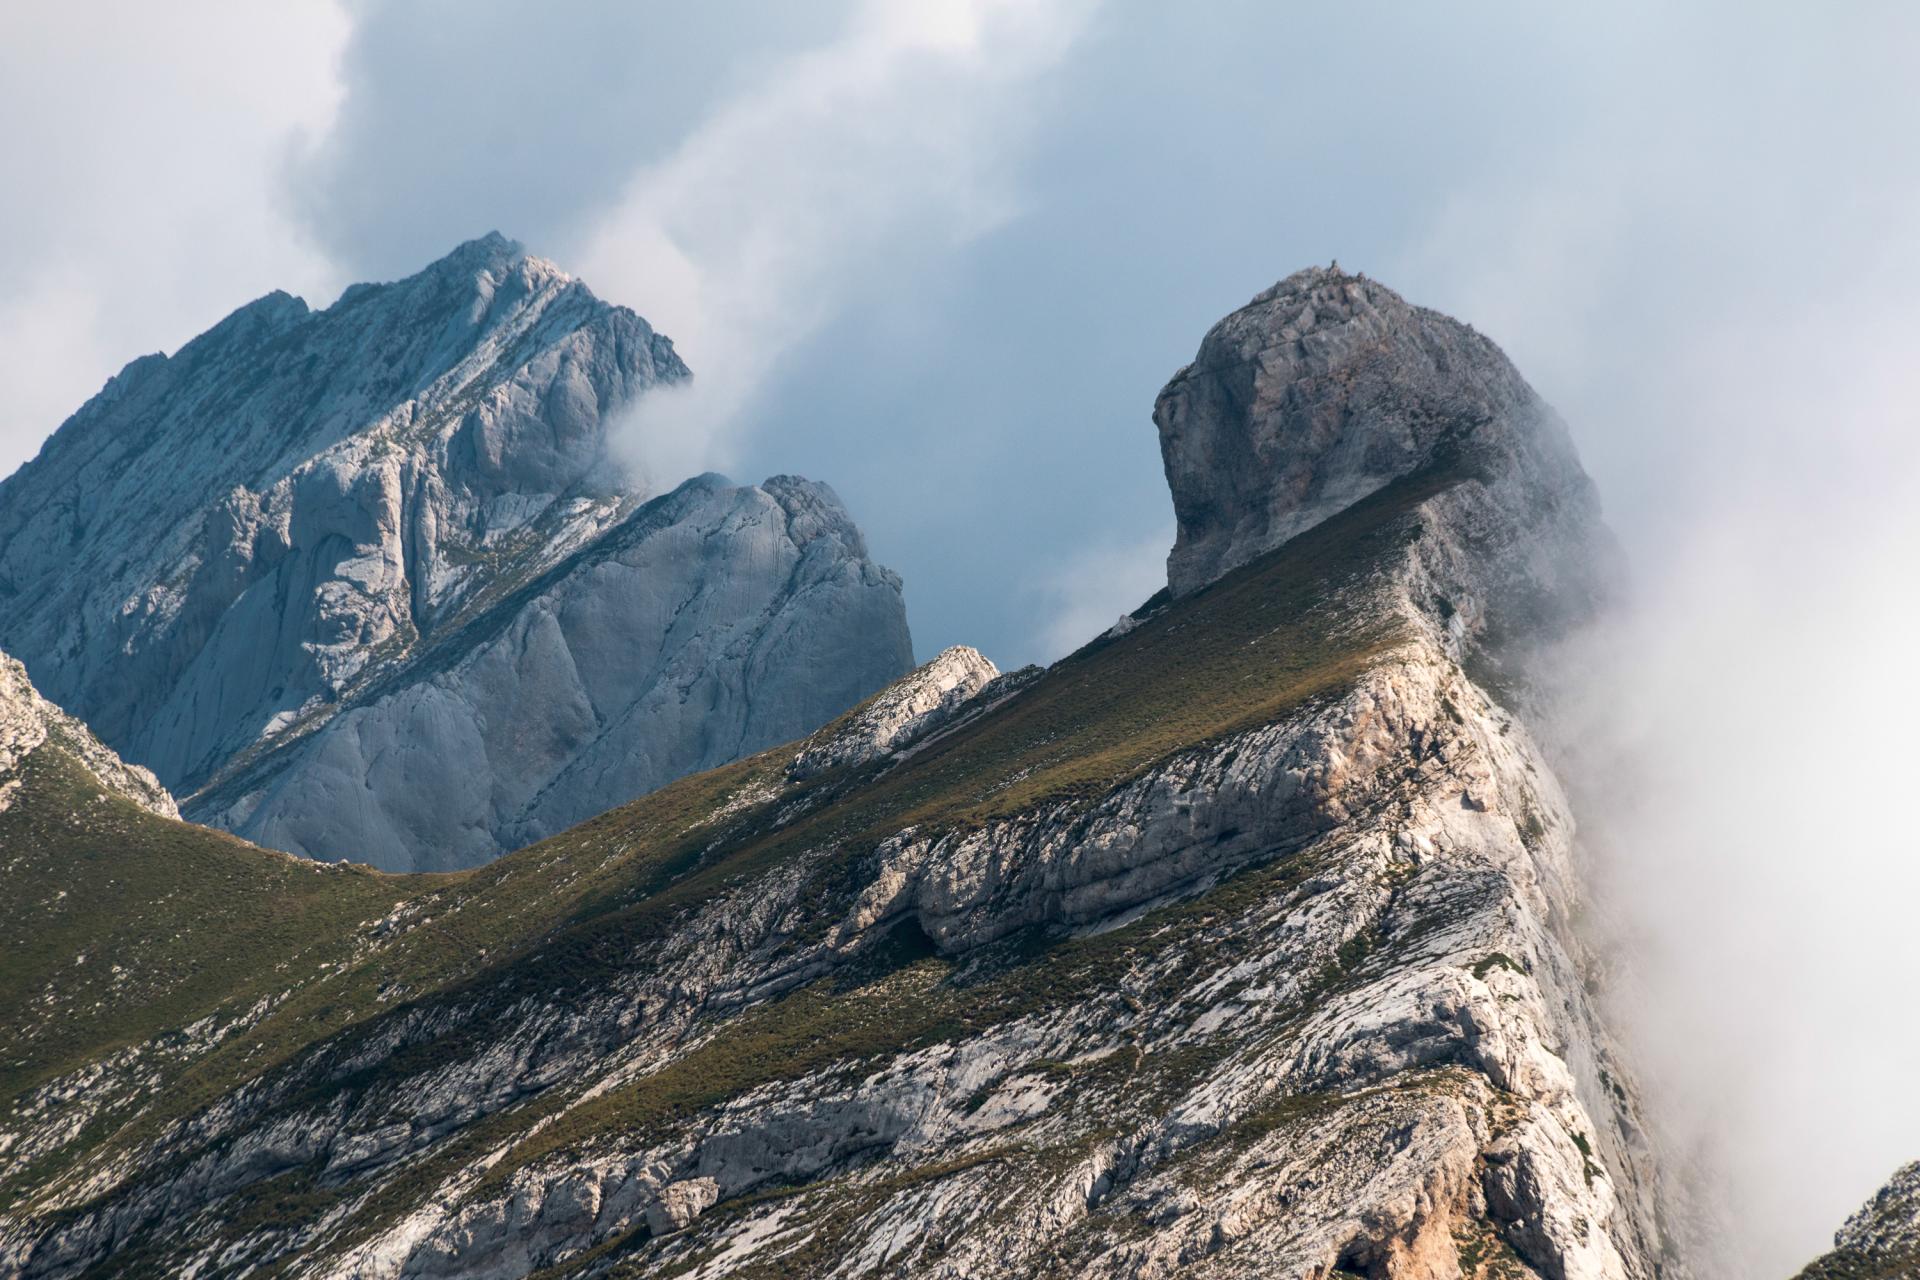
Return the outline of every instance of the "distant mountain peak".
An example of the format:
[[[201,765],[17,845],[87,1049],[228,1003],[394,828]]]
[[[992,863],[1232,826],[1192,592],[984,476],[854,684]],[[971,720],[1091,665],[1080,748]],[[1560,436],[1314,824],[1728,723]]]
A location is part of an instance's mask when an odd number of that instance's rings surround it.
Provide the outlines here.
[[[462,243],[417,274],[447,274],[458,275],[486,273],[501,277],[523,267],[534,274],[570,283],[575,278],[553,261],[529,253],[523,244],[496,231],[490,231],[484,235]]]
[[[479,619],[495,619],[515,593],[553,589],[586,612],[600,606],[548,581],[657,497],[615,455],[611,439],[628,408],[653,387],[690,376],[671,343],[632,310],[600,300],[579,280],[493,231],[397,281],[355,285],[321,311],[282,291],[249,302],[169,356],[137,360],[70,418],[34,459],[0,486],[0,642],[23,658],[42,686],[130,758],[151,765],[198,816],[243,830],[255,813],[300,810],[298,852],[353,854],[333,839],[388,827],[382,796],[307,809],[305,796],[281,796],[278,809],[256,790],[209,811],[195,798],[318,729],[430,653],[444,663]],[[704,506],[690,495],[660,508],[692,523],[656,541],[642,594],[695,604],[702,565],[676,566],[668,549],[761,557],[691,633],[662,651],[677,664],[670,672],[624,667],[565,707],[546,703],[527,733],[558,735],[547,762],[557,768],[602,736],[579,726],[629,711],[627,697],[727,671],[733,730],[704,735],[677,723],[627,765],[601,771],[608,804],[695,767],[811,730],[907,668],[911,657],[897,580],[871,563],[853,521],[826,487],[777,479],[764,490],[711,485]],[[507,778],[499,795],[468,795],[463,813],[493,815],[426,849],[427,803],[378,852],[389,867],[420,857],[477,861],[546,820]],[[792,615],[783,583],[817,586],[813,608],[839,607],[866,632]],[[796,696],[770,655],[789,652],[817,670],[813,697]],[[704,521],[723,509],[776,518],[763,529],[712,529]],[[649,645],[669,619],[634,617],[629,653]],[[793,632],[752,649],[752,627],[778,619]],[[555,792],[598,799],[604,791],[578,781]],[[782,558],[814,547],[805,575]]]

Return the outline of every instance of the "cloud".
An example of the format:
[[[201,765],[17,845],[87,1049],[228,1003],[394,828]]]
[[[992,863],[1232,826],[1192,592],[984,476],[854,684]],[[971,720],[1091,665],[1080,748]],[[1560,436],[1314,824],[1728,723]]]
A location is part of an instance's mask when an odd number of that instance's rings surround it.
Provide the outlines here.
[[[1902,118],[1920,17],[1880,6],[1849,14],[1835,30],[1819,15],[1766,7],[1695,13],[1632,61],[1634,94],[1597,102],[1557,150],[1454,194],[1397,266],[1433,301],[1488,330],[1569,417],[1635,565],[1635,608],[1569,671],[1586,696],[1568,764],[1623,959],[1637,973],[1639,998],[1621,1005],[1667,1136],[1681,1149],[1706,1153],[1729,1229],[1708,1276],[1791,1274],[1898,1164],[1920,1156],[1920,1113],[1906,1104],[1920,1031],[1906,1014],[1920,970],[1920,946],[1901,918],[1920,886],[1920,843],[1899,805],[1920,762],[1906,726],[1920,710],[1920,680],[1909,657],[1920,611],[1907,584],[1920,560],[1920,379],[1913,363],[1912,299],[1920,290],[1920,175]],[[1592,92],[1625,82],[1623,68],[1600,69]]]
[[[278,198],[280,174],[299,141],[326,127],[340,99],[334,67],[348,31],[344,14],[327,0],[260,6],[232,0],[196,0],[187,4],[94,6],[12,5],[0,12],[0,167],[8,176],[0,194],[0,323],[0,375],[9,390],[0,417],[0,475],[32,455],[42,439],[125,362],[141,354],[174,347],[247,299],[280,287],[326,295],[339,285],[328,262],[296,233]]]
[[[330,130],[300,156],[288,175],[288,196],[303,228],[356,278],[390,278],[416,270],[462,240],[495,228],[572,267],[565,253],[589,230],[637,170],[669,153],[716,106],[756,84],[788,50],[839,24],[849,0],[703,0],[698,5],[616,4],[583,0],[351,0],[352,34],[340,60],[345,99]],[[647,298],[618,298],[645,311]]]
[[[1019,209],[1012,162],[1033,83],[1068,50],[1088,11],[1086,3],[956,0],[907,7],[873,0],[861,6],[834,41],[779,62],[754,86],[715,109],[671,154],[638,174],[569,259],[608,296],[640,300],[651,320],[672,336],[696,373],[692,385],[677,394],[648,397],[638,406],[631,432],[638,464],[664,484],[693,469],[729,464],[743,420],[773,369],[852,300],[886,292],[904,260],[946,252],[1000,225]]]
[[[1100,541],[1085,545],[1035,578],[1025,590],[1039,621],[1036,627],[1041,661],[1052,662],[1096,638],[1166,585],[1166,557],[1175,537],[1172,525],[1141,538],[1122,541]]]

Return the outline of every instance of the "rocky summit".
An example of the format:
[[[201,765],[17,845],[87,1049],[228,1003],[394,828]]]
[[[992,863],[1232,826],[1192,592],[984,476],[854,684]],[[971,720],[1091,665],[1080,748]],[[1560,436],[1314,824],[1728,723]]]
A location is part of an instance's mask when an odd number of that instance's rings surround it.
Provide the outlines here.
[[[246,306],[172,355],[136,359],[55,433],[38,457],[0,485],[0,639],[46,692],[179,795],[188,814],[282,849],[409,870],[471,866],[694,771],[808,732],[909,668],[912,655],[897,578],[876,565],[832,490],[790,477],[738,489],[708,477],[655,496],[613,457],[612,433],[646,391],[690,376],[668,340],[553,265],[493,234],[394,284],[356,285],[325,311],[278,293]]]
[[[684,779],[477,869],[424,877],[327,867],[290,882],[284,859],[111,799],[83,762],[40,748],[0,842],[48,852],[0,863],[8,896],[54,913],[86,883],[130,883],[166,857],[219,869],[223,893],[156,898],[122,931],[131,955],[167,955],[166,983],[138,1002],[73,978],[71,952],[96,953],[78,925],[13,959],[7,1017],[44,1029],[9,1054],[0,1144],[0,1271],[23,1276],[578,1277],[1116,1277],[1631,1280],[1682,1277],[1632,1073],[1595,1004],[1603,974],[1575,928],[1583,903],[1580,845],[1526,657],[1597,606],[1613,557],[1591,490],[1558,426],[1491,344],[1361,278],[1319,270],[1292,277],[1222,324],[1160,399],[1159,422],[1181,524],[1167,595],[1052,667],[1000,675],[970,650],[952,650],[805,738]],[[228,939],[233,919],[288,922]]]
[[[1316,266],[1291,275],[1213,327],[1192,364],[1179,371],[1159,395],[1154,415],[1177,519],[1177,540],[1168,560],[1169,587],[1184,595],[1302,532],[1402,476],[1471,457],[1481,479],[1469,496],[1485,500],[1486,516],[1460,523],[1489,597],[1509,622],[1584,616],[1610,589],[1617,570],[1610,540],[1600,527],[1595,489],[1579,465],[1566,427],[1492,342],[1451,317],[1409,304],[1395,292],[1362,276]],[[1528,511],[1524,532],[1509,515]]]

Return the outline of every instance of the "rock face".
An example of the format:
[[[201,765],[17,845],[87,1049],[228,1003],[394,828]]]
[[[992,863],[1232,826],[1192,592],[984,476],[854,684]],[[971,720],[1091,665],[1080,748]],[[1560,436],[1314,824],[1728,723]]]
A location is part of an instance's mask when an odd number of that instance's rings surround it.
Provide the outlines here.
[[[1912,1280],[1920,1275],[1920,1161],[1899,1169],[1891,1180],[1836,1233],[1834,1251],[1813,1263],[1800,1274],[1799,1280]]]
[[[199,817],[294,851],[409,868],[469,865],[632,797],[633,792],[810,730],[911,665],[897,581],[876,566],[831,491],[787,478],[727,493],[708,480],[645,508],[646,490],[609,456],[609,426],[647,388],[689,376],[668,342],[631,311],[601,302],[580,282],[496,235],[467,244],[419,274],[393,284],[355,286],[324,312],[279,293],[250,304],[177,352],[133,362],[0,488],[0,642],[122,754],[149,766]]]
[[[1378,282],[1327,267],[1298,271],[1214,326],[1192,364],[1178,372],[1157,399],[1154,415],[1177,518],[1177,539],[1168,561],[1172,593],[1187,594],[1400,477],[1444,461],[1469,459],[1485,480],[1470,497],[1485,499],[1490,512],[1526,511],[1529,545],[1475,545],[1480,569],[1506,579],[1492,585],[1501,611],[1517,618],[1544,607],[1575,607],[1603,591],[1614,573],[1593,487],[1579,465],[1565,427],[1493,343],[1454,319],[1407,303]]]
[[[300,1277],[740,1276],[1109,1277],[1636,1280],[1686,1275],[1667,1245],[1634,1086],[1589,994],[1600,973],[1572,926],[1582,903],[1574,820],[1532,724],[1468,674],[1590,605],[1598,564],[1573,572],[1581,521],[1505,469],[1534,455],[1520,444],[1381,464],[1378,486],[1284,543],[1182,593],[1047,670],[996,678],[967,652],[947,654],[813,738],[694,777],[460,878],[423,885],[353,931],[353,959],[286,973],[271,1008],[239,1015],[224,1044],[137,1072],[107,1055],[41,1074],[0,1126],[0,1148],[35,1153],[0,1174],[0,1272],[71,1278],[114,1258],[199,1277],[269,1271]],[[92,1105],[125,1124],[62,1128],[54,1104],[85,1071]],[[1238,474],[1221,477],[1221,507],[1259,497]],[[1559,540],[1559,574],[1538,573],[1532,543]]]
[[[810,738],[789,767],[789,776],[798,779],[879,759],[936,728],[1001,674],[981,652],[968,646],[954,646],[885,689],[847,717]]]
[[[70,753],[107,789],[150,813],[171,818],[179,817],[175,802],[149,770],[125,764],[80,722],[41,696],[30,682],[24,666],[6,653],[0,653],[0,811],[4,811],[17,795],[21,785],[17,770],[29,756],[50,742]]]
[[[772,746],[832,717],[911,664],[898,578],[870,562],[861,536],[830,489],[792,476],[742,488],[708,475],[641,509],[364,693],[308,732],[286,735],[194,798],[191,814],[271,847],[317,856],[344,851],[386,869],[439,870],[473,865],[563,829],[682,776]]]

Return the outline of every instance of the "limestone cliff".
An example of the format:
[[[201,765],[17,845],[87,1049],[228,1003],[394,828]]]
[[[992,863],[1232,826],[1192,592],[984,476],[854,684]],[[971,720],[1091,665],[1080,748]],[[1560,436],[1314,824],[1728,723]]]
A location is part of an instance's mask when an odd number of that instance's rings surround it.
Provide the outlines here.
[[[790,479],[726,493],[707,481],[657,503],[610,452],[619,416],[650,388],[690,376],[666,338],[554,266],[496,235],[472,242],[405,281],[355,286],[324,311],[281,293],[251,303],[175,353],[135,360],[56,432],[37,458],[0,485],[0,638],[46,691],[182,797],[189,813],[287,849],[402,869],[472,865],[680,775],[807,732],[912,665],[897,579],[875,565],[832,491]]]

